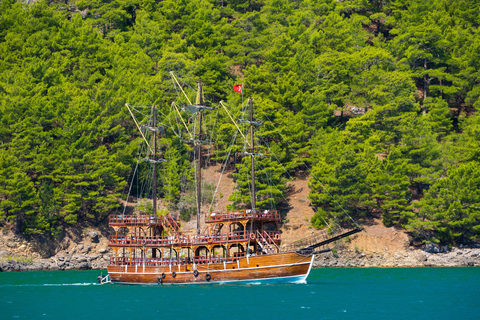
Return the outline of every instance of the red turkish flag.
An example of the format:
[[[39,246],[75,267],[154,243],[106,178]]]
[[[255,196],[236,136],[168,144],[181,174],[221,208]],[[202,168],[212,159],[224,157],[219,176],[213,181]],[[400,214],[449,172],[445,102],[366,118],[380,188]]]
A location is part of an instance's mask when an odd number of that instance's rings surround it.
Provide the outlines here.
[[[236,92],[237,92],[241,93],[243,88],[243,85],[241,84],[237,84],[233,86],[233,90]]]

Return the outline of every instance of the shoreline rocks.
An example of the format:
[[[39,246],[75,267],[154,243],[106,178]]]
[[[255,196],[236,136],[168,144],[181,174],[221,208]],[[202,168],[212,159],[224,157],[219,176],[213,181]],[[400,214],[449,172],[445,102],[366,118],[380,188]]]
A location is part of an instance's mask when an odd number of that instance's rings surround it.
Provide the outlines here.
[[[340,251],[335,255],[331,252],[317,255],[313,265],[314,268],[351,267],[451,267],[480,266],[480,248],[454,248],[449,251],[435,253],[427,252],[423,250],[417,250],[410,248],[409,250],[396,252],[383,252],[365,253],[346,250]]]
[[[17,271],[32,271],[55,270],[99,270],[106,269],[110,255],[109,253],[104,255],[99,255],[89,256],[83,255],[67,257],[59,256],[55,256],[48,259],[30,260],[26,260],[22,258],[18,259],[10,257],[5,260],[0,260],[0,272]]]
[[[36,237],[27,242],[24,238],[18,236],[7,230],[3,230],[0,239],[0,272],[17,271],[64,270],[95,270],[106,269],[109,259],[114,253],[107,248],[108,238],[108,231],[105,229],[95,229],[87,228],[82,231],[75,229],[65,230],[59,239],[48,239],[42,236]]]

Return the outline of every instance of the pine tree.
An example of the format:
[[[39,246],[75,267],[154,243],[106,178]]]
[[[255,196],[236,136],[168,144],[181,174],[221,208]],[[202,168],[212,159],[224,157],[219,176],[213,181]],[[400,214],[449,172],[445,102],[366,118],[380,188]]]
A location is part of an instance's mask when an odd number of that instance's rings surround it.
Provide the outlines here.
[[[451,243],[453,242],[457,244],[468,243],[471,239],[478,238],[480,230],[480,209],[479,211],[480,198],[477,191],[480,187],[480,176],[479,163],[475,161],[467,163],[463,163],[449,169],[445,178],[439,179],[434,183],[426,193],[424,198],[416,205],[419,209],[419,213],[417,218],[411,221],[409,227],[424,237],[428,237],[432,241],[438,241],[442,243]]]

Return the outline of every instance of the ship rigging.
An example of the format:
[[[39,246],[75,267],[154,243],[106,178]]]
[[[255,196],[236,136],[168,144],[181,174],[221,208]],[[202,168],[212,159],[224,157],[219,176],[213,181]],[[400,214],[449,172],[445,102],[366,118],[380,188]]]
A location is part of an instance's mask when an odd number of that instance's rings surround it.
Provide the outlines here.
[[[182,231],[179,216],[170,214],[159,214],[157,207],[157,167],[167,161],[158,150],[158,135],[168,130],[157,125],[157,106],[151,106],[151,123],[142,127],[134,117],[136,126],[140,129],[145,148],[140,160],[147,163],[152,170],[152,176],[149,180],[153,190],[151,194],[153,209],[149,212],[128,215],[125,208],[122,214],[112,214],[109,218],[109,225],[115,230],[115,234],[109,237],[109,245],[114,254],[108,266],[108,278],[115,283],[144,284],[182,284],[205,283],[254,282],[305,282],[311,269],[316,254],[320,254],[329,250],[325,245],[361,231],[359,227],[343,231],[332,236],[325,230],[287,246],[283,245],[280,228],[282,218],[279,210],[257,206],[256,198],[255,158],[264,156],[255,145],[255,131],[263,122],[254,118],[253,101],[251,97],[248,101],[248,119],[240,119],[237,123],[249,127],[247,136],[238,129],[232,140],[232,144],[240,133],[245,143],[243,152],[237,152],[236,156],[250,158],[250,200],[244,208],[233,207],[229,210],[210,210],[202,215],[202,175],[203,144],[211,142],[202,130],[204,112],[214,110],[204,102],[202,86],[199,82],[195,101],[193,105],[173,73],[172,78],[187,102],[182,106],[172,103],[172,112],[180,121],[188,138],[184,140],[191,143],[195,155],[196,223],[195,232]],[[183,120],[181,111],[190,113],[192,122]],[[230,118],[233,119],[224,103],[220,103]],[[139,176],[139,161],[133,174]],[[232,148],[225,151],[227,162]],[[127,106],[133,117],[132,107]],[[201,217],[205,228],[202,230]],[[177,126],[176,135],[181,130]],[[234,122],[236,128],[239,129],[238,124]]]

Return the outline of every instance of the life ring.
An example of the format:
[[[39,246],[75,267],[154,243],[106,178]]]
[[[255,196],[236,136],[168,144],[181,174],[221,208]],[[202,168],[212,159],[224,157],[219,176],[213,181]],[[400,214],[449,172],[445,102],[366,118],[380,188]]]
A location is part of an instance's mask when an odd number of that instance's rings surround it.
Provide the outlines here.
[[[250,233],[250,238],[251,240],[255,240],[256,238],[256,234],[254,233]]]
[[[162,279],[165,279],[166,276],[165,273],[162,273],[161,276]]]
[[[158,285],[163,284],[163,278],[162,277],[158,277],[157,280],[157,284],[160,284]]]
[[[211,280],[211,276],[208,272],[205,277],[207,282],[209,282]]]
[[[176,277],[176,273],[174,270],[172,273],[172,277],[175,278]]]
[[[174,242],[175,244],[179,244],[180,243],[180,239],[178,238],[176,238]]]
[[[280,234],[276,233],[278,234],[275,234],[274,239],[276,240],[280,240]]]
[[[207,239],[208,243],[212,243],[213,241],[213,237],[209,236],[211,237],[208,237],[208,241]]]
[[[194,270],[193,274],[195,276],[193,277],[198,277],[199,273],[198,270]]]

